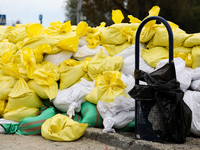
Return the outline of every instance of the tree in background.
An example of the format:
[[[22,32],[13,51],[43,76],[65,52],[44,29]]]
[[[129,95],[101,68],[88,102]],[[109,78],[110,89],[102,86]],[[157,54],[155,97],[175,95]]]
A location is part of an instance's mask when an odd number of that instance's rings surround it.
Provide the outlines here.
[[[128,15],[132,15],[137,18],[141,20],[142,20],[148,15],[148,11],[154,6],[156,5],[160,7],[160,11],[159,16],[161,16],[167,20],[176,23],[180,28],[184,30],[188,33],[195,33],[200,32],[200,0],[144,0],[82,0],[82,11],[83,15],[87,17],[86,21],[89,25],[94,27],[99,26],[100,22],[105,22],[107,26],[111,25],[113,24],[112,17],[112,10],[119,9],[121,10],[125,17],[123,21],[124,23],[128,23],[129,21]],[[66,7],[65,7],[67,11],[66,16],[70,21],[71,19],[72,24],[76,24],[76,8],[77,2],[74,0],[67,0],[66,3]]]

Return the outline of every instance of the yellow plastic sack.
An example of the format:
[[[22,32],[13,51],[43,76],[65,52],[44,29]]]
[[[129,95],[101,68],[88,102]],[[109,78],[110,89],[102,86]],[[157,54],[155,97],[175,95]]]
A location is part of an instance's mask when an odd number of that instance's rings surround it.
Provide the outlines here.
[[[7,100],[0,100],[0,118],[3,117],[5,108],[6,108],[7,102]]]
[[[179,47],[174,47],[174,57],[176,58],[177,57],[182,58],[185,62],[185,66],[190,67],[192,67],[193,60],[192,55],[192,48],[189,48],[181,46]]]
[[[60,40],[57,44],[57,46],[63,49],[64,50],[73,51],[71,52],[76,52],[78,50],[78,46],[79,40],[77,35],[69,37],[68,37],[65,39],[64,40]]]
[[[8,51],[5,51],[1,57],[0,62],[1,60],[1,65],[4,65],[9,64],[14,62],[14,55],[13,54],[15,53],[10,50],[6,50]]]
[[[61,114],[58,114],[47,120],[42,124],[41,130],[41,134],[46,140],[59,141],[73,141],[79,139],[84,133],[88,125],[89,124],[83,123],[79,123],[66,116]]]
[[[112,10],[112,19],[115,24],[120,23],[121,23],[124,18],[123,14],[122,14],[121,10],[117,9],[118,10]]]
[[[37,84],[34,80],[29,80],[27,83],[30,88],[31,89],[36,92],[37,95],[42,99],[49,99],[51,100],[55,98],[57,94],[58,90],[58,84],[59,83],[55,82],[50,86],[46,85],[41,85]]]
[[[29,79],[27,75],[27,71],[24,65],[20,63],[10,63],[12,64],[8,64],[4,66],[1,66],[2,71],[4,71],[4,73],[15,78],[16,79],[22,78],[26,81],[30,80]]]
[[[50,23],[51,27],[47,27],[54,30],[56,31],[54,32],[65,33],[70,32],[72,29],[71,25],[71,21],[70,20],[64,23],[62,23],[59,21],[52,22]]]
[[[5,51],[8,50],[9,50],[14,53],[15,52],[17,51],[17,46],[14,44],[7,41],[3,42],[0,42],[0,56],[2,56]]]
[[[86,72],[83,70],[84,66],[84,62],[82,61],[77,61],[73,59],[67,59],[69,60],[65,60],[59,65],[60,79],[60,90],[66,89],[67,88],[71,86],[77,82]]]
[[[99,45],[101,44],[100,38],[101,32],[97,31],[92,34],[87,36],[85,39],[86,40],[88,44],[86,45],[90,48],[93,49]]]
[[[165,26],[163,24],[162,27],[157,28],[157,30],[153,38],[153,46],[169,46],[168,32]],[[173,43],[175,47],[181,46],[184,41],[190,36],[192,35],[190,34],[184,33],[186,32],[182,30],[178,27],[179,26],[171,22],[169,22],[170,25],[172,29],[173,35],[174,43]]]
[[[44,107],[44,106],[41,99],[39,98],[35,92],[36,91],[31,90],[26,82],[23,78],[20,78],[17,82],[12,90],[8,96],[8,103],[5,110],[7,112],[13,110],[15,110],[21,107],[25,107],[38,108]]]
[[[169,53],[168,49],[167,49],[164,47],[153,47],[155,48],[147,49],[142,49],[141,51],[141,55],[142,57],[151,67],[156,68],[156,67],[158,63],[159,62],[164,59],[168,59],[169,55]]]
[[[87,32],[88,24],[86,22],[82,21],[81,20],[77,26],[76,31],[77,36],[85,36],[86,32]]]
[[[36,69],[33,74],[33,78],[37,84],[42,85],[46,85],[51,86],[54,82],[59,80],[59,67],[53,63],[48,61],[46,61],[41,63],[41,68]]]
[[[27,117],[34,117],[38,115],[37,113],[39,112],[39,109],[37,108],[21,107],[19,108],[18,109],[7,112],[3,115],[3,118],[7,120],[10,120],[18,122],[22,119],[26,118]]]
[[[37,49],[39,45],[43,44],[45,43],[50,45],[51,47],[56,46],[59,40],[58,40],[51,36],[45,34],[43,35],[35,36],[28,38],[24,39],[24,40],[17,43],[17,45],[18,49],[22,49],[27,47],[33,49]]]
[[[192,69],[196,69],[195,68],[200,66],[200,46],[198,45],[199,46],[194,46],[192,49],[192,56],[193,58]]]
[[[9,93],[11,92],[17,81],[18,80],[10,76],[0,76],[0,100],[7,100],[8,98]]]
[[[28,24],[24,25],[26,26],[26,32],[29,38],[36,36],[43,35],[45,33],[45,29],[41,24],[37,23],[30,23],[32,24]]]
[[[106,102],[110,102],[112,103],[117,96],[120,95],[124,96],[125,97],[129,97],[125,94],[124,89],[126,86],[121,79],[121,76],[122,72],[116,71],[106,71],[102,73],[104,74],[98,76],[95,81],[95,87],[91,92],[91,93],[87,95],[84,99],[92,103],[97,104],[99,100]]]
[[[118,24],[114,24],[109,27],[121,28],[122,29],[128,27],[132,29],[130,30],[136,31],[140,24],[141,23],[116,23]]]
[[[149,41],[151,38],[152,40],[152,38],[156,32],[157,25],[156,24],[156,20],[151,20],[153,21],[150,21],[144,25],[143,29],[141,30],[140,37],[140,42],[145,43]],[[145,18],[143,19],[145,19],[151,16],[158,16],[159,12],[160,12],[160,8],[158,6],[154,6],[154,8],[153,6],[149,12],[149,15]],[[136,36],[136,32],[134,32],[134,37]]]
[[[190,36],[183,42],[183,46],[186,47],[194,47],[192,46],[200,45],[200,33],[194,33],[196,34],[191,34],[191,36]]]
[[[113,56],[121,52],[125,49],[131,46],[132,44],[128,42],[125,42],[125,43],[117,45],[113,44],[102,44],[104,48],[105,48],[109,55],[109,56]]]
[[[123,64],[123,58],[120,56],[116,56],[112,57],[107,55],[104,53],[103,54],[103,50],[100,50],[92,59],[89,63],[88,68],[88,74],[91,79],[95,80],[97,76],[105,71],[119,71],[121,68]]]
[[[106,28],[105,28],[100,35],[100,42],[103,44],[124,44],[122,43],[126,42],[127,38],[123,33],[125,33],[121,31],[123,31],[123,28],[116,26],[110,26]]]
[[[0,41],[1,41],[5,38],[6,34],[7,28],[9,28],[9,26],[0,26]]]
[[[32,49],[28,48],[24,48],[21,53],[21,61],[22,63],[25,67],[27,71],[27,74],[28,78],[32,79],[33,78],[33,74],[36,68],[36,61],[35,56]]]

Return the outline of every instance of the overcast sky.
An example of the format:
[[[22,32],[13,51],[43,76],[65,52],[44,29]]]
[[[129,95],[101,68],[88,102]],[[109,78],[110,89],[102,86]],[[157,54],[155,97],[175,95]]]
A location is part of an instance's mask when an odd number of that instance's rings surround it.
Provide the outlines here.
[[[12,23],[16,23],[17,20],[20,20],[21,24],[32,23],[40,23],[39,16],[41,14],[43,15],[42,24],[45,28],[46,27],[50,26],[50,22],[59,21],[63,23],[65,19],[65,14],[64,5],[66,0],[0,0],[0,14],[5,14],[6,16],[6,25],[12,25]]]

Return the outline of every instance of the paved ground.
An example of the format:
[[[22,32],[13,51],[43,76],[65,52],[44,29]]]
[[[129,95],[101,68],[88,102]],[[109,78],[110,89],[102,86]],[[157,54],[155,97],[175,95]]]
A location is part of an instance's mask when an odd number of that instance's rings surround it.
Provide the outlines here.
[[[26,149],[31,150],[49,150],[53,149],[58,150],[113,150],[166,150],[199,150],[200,148],[200,138],[188,137],[187,138],[185,143],[183,144],[160,143],[135,139],[135,137],[134,133],[129,132],[107,133],[103,133],[101,129],[97,128],[88,128],[85,132],[85,133],[81,138],[76,141],[70,142],[58,142],[46,140],[41,136],[37,135],[38,136],[30,136],[12,135],[8,135],[0,134],[0,149],[7,150],[22,150]]]

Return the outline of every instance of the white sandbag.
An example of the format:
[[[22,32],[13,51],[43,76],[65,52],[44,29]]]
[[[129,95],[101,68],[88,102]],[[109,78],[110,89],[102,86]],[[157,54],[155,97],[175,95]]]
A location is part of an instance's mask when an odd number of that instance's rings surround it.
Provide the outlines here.
[[[114,99],[113,103],[107,103],[103,101],[99,100],[97,104],[97,108],[100,114],[103,119],[109,117],[111,117],[122,111],[128,111],[135,110],[135,100],[132,98],[128,98],[118,95],[120,96],[118,96]]]
[[[135,111],[122,111],[120,112],[114,116],[112,117],[108,117],[103,120],[104,129],[102,131],[105,133],[110,132],[114,132],[116,131],[112,128],[119,129],[121,129],[125,127],[135,119]]]
[[[123,60],[123,65],[121,69],[122,72],[127,75],[134,75],[135,65],[135,55],[131,55],[127,57]],[[140,55],[139,62],[139,69],[144,71],[148,73],[150,73],[154,71],[154,68],[148,65],[142,57]]]
[[[192,79],[193,81],[196,80],[200,79],[200,67],[198,67],[194,69],[192,75]]]
[[[122,80],[124,84],[126,84],[127,87],[125,88],[125,92],[128,96],[128,92],[134,87],[135,83],[135,77],[134,79],[133,75],[125,75],[123,72],[122,75],[121,80]]]
[[[184,95],[183,99],[186,104],[188,105],[192,112],[192,116],[191,129],[190,128],[191,133],[196,134],[194,135],[200,136],[200,111],[199,113],[200,107],[200,92],[196,91],[192,91],[188,90],[184,93]]]
[[[65,60],[66,60],[70,59],[73,53],[73,52],[68,51],[64,50],[61,51],[55,54],[44,54],[43,61],[48,61],[53,63],[58,66],[58,65],[64,61]]]
[[[7,120],[3,118],[0,118],[0,124],[9,123],[13,123],[17,124],[20,123],[15,121],[9,120]],[[0,125],[0,134],[5,134],[6,132],[4,128]]]
[[[135,55],[135,44],[134,44],[129,47],[125,49],[121,52],[113,56],[120,56],[124,59],[127,57],[131,55]],[[144,43],[140,43],[140,52],[142,48],[146,48],[146,45]]]
[[[192,81],[191,85],[191,89],[196,91],[200,91],[200,79]]]
[[[181,90],[185,92],[190,86],[191,85],[192,77],[191,73],[186,69],[185,68],[185,61],[181,58],[174,58],[174,63],[176,71],[176,77],[177,81],[181,84],[180,85]],[[164,66],[165,64],[169,62],[169,60],[167,59],[160,61],[157,65],[156,69],[158,69]]]
[[[75,112],[80,112],[81,108],[81,104],[84,102],[84,98],[93,90],[95,86],[93,82],[92,81],[88,81],[83,78],[81,78],[81,81],[66,89],[62,90],[58,90],[58,91],[57,95],[55,99],[53,99],[53,103],[56,108],[62,112],[67,112],[67,113],[71,119],[72,116],[75,116]]]
[[[76,51],[73,55],[74,58],[78,60],[83,61],[86,59],[84,58],[90,57],[92,58],[102,49],[105,54],[109,55],[106,50],[103,46],[98,46],[93,49],[91,49],[86,45],[83,46]]]
[[[81,47],[88,44],[89,43],[85,40],[86,36],[83,36],[79,38],[79,42],[78,46]]]

